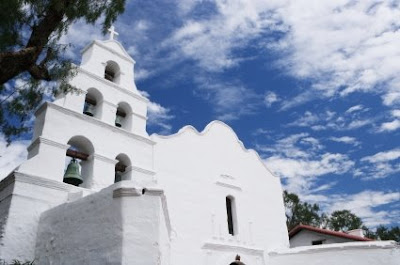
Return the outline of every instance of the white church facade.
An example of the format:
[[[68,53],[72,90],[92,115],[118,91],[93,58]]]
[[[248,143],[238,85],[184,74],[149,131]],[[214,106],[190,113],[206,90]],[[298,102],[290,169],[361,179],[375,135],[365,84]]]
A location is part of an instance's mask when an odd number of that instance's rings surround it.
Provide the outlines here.
[[[212,122],[201,132],[190,126],[182,128],[178,133],[168,136],[150,135],[146,132],[147,106],[148,100],[139,93],[134,82],[134,61],[118,41],[112,39],[104,41],[95,40],[83,50],[81,64],[71,82],[80,92],[60,96],[53,102],[45,102],[35,113],[36,118],[32,142],[28,149],[28,159],[0,183],[0,260],[35,260],[35,264],[45,265],[68,264],[119,264],[162,265],[205,264],[225,265],[234,264],[260,265],[311,264],[397,264],[400,259],[400,248],[393,242],[368,242],[336,244],[290,249],[280,180],[268,170],[255,151],[246,149],[230,127],[219,121]]]

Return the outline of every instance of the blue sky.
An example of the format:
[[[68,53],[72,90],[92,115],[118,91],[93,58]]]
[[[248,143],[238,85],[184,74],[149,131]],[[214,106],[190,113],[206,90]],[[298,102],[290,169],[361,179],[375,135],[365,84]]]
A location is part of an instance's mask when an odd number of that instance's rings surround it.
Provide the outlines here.
[[[136,61],[135,71],[137,87],[150,99],[148,133],[171,134],[190,123],[200,131],[211,121],[217,119],[224,121],[234,129],[247,148],[257,150],[267,166],[280,177],[285,188],[300,195],[303,200],[319,203],[327,212],[348,208],[361,217],[367,225],[400,225],[400,22],[400,1],[353,1],[273,0],[161,1],[131,1],[127,3],[126,11],[115,24],[119,40]],[[105,39],[98,27],[79,22],[72,26],[62,42],[70,42],[74,45],[66,55],[79,64],[79,50],[94,39]],[[6,149],[4,142],[0,142],[8,156],[0,162],[0,176],[25,159],[27,140],[21,139]]]

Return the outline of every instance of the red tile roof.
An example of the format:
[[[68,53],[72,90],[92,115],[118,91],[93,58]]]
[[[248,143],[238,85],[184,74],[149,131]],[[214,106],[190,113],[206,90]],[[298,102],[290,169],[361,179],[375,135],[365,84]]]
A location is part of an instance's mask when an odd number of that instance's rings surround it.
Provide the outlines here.
[[[352,235],[342,232],[328,230],[307,225],[300,224],[295,227],[289,232],[289,240],[293,237],[303,229],[311,231],[318,233],[344,238],[356,241],[373,241],[373,239]]]

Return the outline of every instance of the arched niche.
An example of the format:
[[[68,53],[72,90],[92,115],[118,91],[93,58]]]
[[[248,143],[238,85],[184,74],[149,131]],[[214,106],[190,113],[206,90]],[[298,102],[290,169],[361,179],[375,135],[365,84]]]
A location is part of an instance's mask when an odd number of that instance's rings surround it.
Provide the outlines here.
[[[132,127],[132,112],[131,108],[129,104],[125,102],[120,102],[117,107],[116,117],[115,122],[115,126],[122,128],[128,131],[130,131]]]
[[[120,80],[120,68],[118,64],[114,61],[110,61],[107,61],[104,72],[104,77],[105,79],[115,83],[119,84]]]
[[[93,160],[94,148],[92,144],[86,137],[82,136],[74,136],[66,143],[70,146],[66,153],[66,169],[74,158],[79,166],[79,173],[81,178],[83,182],[79,184],[72,183],[65,179],[65,174],[64,177],[64,182],[74,185],[82,187],[89,187],[90,181],[93,175]]]
[[[120,181],[123,180],[130,180],[131,178],[131,169],[130,171],[131,162],[129,158],[126,154],[119,154],[115,159],[118,161],[116,165],[115,166],[115,183]]]
[[[95,88],[89,88],[86,94],[85,99],[83,114],[97,118],[97,119],[101,119],[102,113],[102,107],[101,105],[103,101],[103,97],[100,91],[99,91]]]

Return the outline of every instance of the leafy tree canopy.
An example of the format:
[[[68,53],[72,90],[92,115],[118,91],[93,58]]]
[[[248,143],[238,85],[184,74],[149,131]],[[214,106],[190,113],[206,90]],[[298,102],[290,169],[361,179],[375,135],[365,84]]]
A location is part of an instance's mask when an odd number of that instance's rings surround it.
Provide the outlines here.
[[[318,204],[311,204],[303,202],[299,199],[298,195],[284,191],[283,195],[287,219],[287,226],[289,231],[299,224],[303,224],[318,227],[328,228],[335,231],[347,231],[355,229],[362,228],[365,236],[372,239],[385,240],[394,240],[400,243],[400,227],[397,226],[389,228],[382,225],[378,226],[374,232],[363,224],[361,219],[349,210],[341,210],[335,211],[328,215],[324,213],[320,213],[320,208]]]
[[[310,204],[306,202],[301,202],[299,198],[296,194],[292,193],[288,193],[287,191],[284,191],[284,202],[286,210],[287,222],[287,226],[289,230],[290,230],[300,223],[315,226],[321,225],[322,217],[319,212],[321,210],[317,204]]]
[[[101,18],[103,34],[124,10],[125,0],[8,0],[2,2],[0,10],[0,123],[1,131],[6,137],[9,142],[16,136],[29,130],[29,125],[27,121],[33,111],[46,95],[50,96],[62,92],[67,92],[74,89],[67,84],[67,79],[74,73],[71,62],[63,57],[63,52],[67,47],[58,43],[61,36],[67,33],[69,26],[80,19],[92,25]]]
[[[338,211],[334,211],[331,215],[329,219],[328,225],[332,230],[339,231],[347,231],[355,229],[361,228],[363,224],[360,218],[348,210],[340,210]]]

